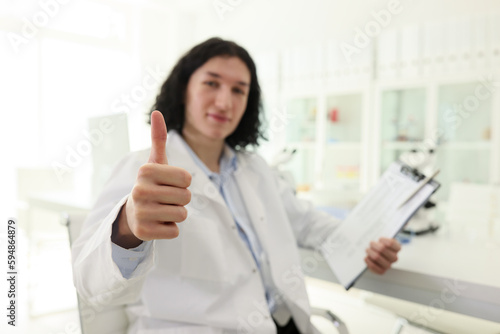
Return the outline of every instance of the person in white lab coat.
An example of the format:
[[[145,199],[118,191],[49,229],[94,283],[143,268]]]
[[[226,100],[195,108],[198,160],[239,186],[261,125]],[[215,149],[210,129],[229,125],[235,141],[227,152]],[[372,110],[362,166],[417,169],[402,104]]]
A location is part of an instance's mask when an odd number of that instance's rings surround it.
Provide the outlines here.
[[[339,223],[335,218],[314,209],[311,203],[296,198],[294,190],[258,155],[244,149],[257,143],[262,136],[260,91],[254,63],[247,51],[233,42],[212,38],[196,46],[180,59],[163,85],[151,113],[151,149],[132,153],[119,163],[84,224],[81,235],[73,244],[74,283],[81,298],[90,305],[113,305],[126,304],[130,322],[129,333],[318,333],[310,321],[310,310],[297,246],[316,248]],[[369,269],[380,274],[386,271],[397,258],[400,245],[394,239],[382,239],[368,244],[366,261]]]

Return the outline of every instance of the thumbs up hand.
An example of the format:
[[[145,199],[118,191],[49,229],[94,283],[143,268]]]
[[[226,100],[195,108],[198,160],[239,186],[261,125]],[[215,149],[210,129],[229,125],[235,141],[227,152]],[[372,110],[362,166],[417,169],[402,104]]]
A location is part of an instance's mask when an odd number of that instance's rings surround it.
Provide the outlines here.
[[[144,241],[156,239],[171,239],[178,237],[179,231],[176,223],[184,221],[187,217],[187,211],[184,206],[190,202],[191,194],[187,188],[191,182],[191,175],[185,170],[179,167],[169,166],[165,150],[167,135],[167,131],[163,115],[158,111],[154,111],[151,115],[151,134],[152,146],[148,162],[139,168],[136,181],[130,195],[122,209],[118,219],[113,225],[112,240],[115,244],[125,248],[131,248],[136,247]]]

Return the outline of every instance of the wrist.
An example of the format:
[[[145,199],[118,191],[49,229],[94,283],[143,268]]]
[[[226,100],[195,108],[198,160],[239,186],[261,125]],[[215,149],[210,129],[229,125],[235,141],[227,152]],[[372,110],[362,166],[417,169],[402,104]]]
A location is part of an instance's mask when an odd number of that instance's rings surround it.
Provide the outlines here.
[[[127,210],[126,208],[127,202],[125,202],[120,211],[116,219],[113,224],[112,229],[111,241],[117,245],[123,248],[127,249],[134,248],[140,245],[143,241],[135,236],[132,232],[129,226],[127,218]]]

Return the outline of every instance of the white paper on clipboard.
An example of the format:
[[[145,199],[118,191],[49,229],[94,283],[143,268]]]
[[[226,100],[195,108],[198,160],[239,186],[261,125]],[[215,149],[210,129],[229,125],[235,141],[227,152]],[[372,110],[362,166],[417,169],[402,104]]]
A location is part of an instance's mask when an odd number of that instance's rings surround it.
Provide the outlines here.
[[[347,289],[351,287],[359,276],[365,271],[366,267],[364,260],[369,243],[383,237],[393,238],[416,212],[440,186],[433,180],[427,184],[403,206],[399,208],[400,204],[419,186],[420,181],[402,172],[404,165],[398,161],[389,166],[379,181],[356,206],[337,229],[330,235],[320,247],[322,253],[334,274],[342,285]]]

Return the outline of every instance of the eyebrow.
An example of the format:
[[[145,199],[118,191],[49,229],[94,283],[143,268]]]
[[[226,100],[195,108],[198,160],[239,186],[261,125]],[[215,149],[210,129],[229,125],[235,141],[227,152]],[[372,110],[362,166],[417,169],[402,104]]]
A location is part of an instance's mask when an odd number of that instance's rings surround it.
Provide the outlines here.
[[[207,71],[206,73],[211,76],[217,78],[221,78],[223,77],[218,74],[213,72]],[[237,81],[237,84],[243,86],[248,87],[249,85],[249,84],[243,81]]]

